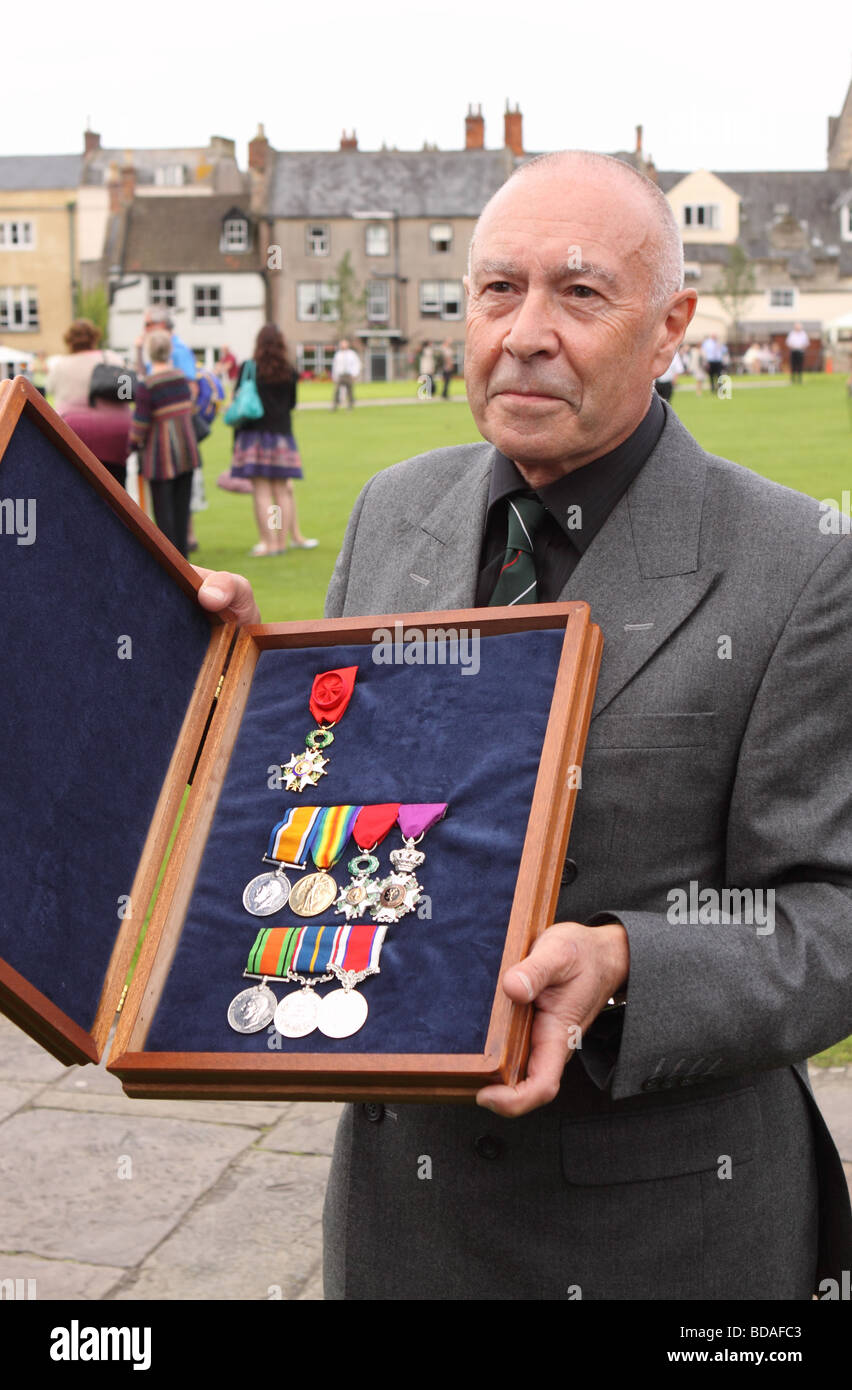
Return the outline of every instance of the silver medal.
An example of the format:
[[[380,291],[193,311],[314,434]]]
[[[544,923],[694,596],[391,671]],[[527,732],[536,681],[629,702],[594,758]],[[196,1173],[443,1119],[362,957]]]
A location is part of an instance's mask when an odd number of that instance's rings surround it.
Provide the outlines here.
[[[294,1038],[306,1036],[315,1030],[320,1009],[320,1002],[312,989],[308,988],[286,996],[275,1009],[274,1022],[276,1030],[284,1036]]]
[[[324,1035],[331,1038],[344,1038],[356,1033],[365,1023],[368,1013],[368,1004],[366,998],[355,990],[346,990],[340,987],[326,995],[321,1001],[317,1026]]]
[[[257,916],[265,916],[273,914],[285,906],[290,895],[290,883],[287,877],[279,871],[269,871],[256,876],[247,884],[243,894],[243,905],[250,914]]]
[[[257,985],[243,991],[232,1000],[228,1010],[228,1022],[232,1029],[243,1035],[258,1032],[265,1028],[272,1020],[278,1004],[277,997],[267,985]]]
[[[413,839],[404,840],[404,848],[390,852],[390,858],[395,870],[380,883],[378,897],[369,905],[373,920],[385,923],[396,923],[401,917],[414,910],[422,895],[422,890],[413,871],[425,861],[425,854],[415,849]]]

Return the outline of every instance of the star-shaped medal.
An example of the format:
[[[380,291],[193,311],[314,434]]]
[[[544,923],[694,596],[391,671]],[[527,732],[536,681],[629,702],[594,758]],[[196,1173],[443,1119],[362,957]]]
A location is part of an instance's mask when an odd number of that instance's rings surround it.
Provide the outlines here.
[[[284,775],[286,790],[301,792],[309,785],[317,785],[320,776],[326,775],[326,766],[329,760],[323,757],[319,749],[308,749],[300,753],[292,755],[288,763],[281,765],[281,770]]]

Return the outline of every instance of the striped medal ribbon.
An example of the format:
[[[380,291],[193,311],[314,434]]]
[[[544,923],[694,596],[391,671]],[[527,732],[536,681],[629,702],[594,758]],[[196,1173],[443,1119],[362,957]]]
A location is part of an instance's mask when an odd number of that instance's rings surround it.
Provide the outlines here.
[[[254,916],[270,916],[285,906],[291,894],[291,884],[284,872],[284,866],[302,870],[306,866],[308,849],[319,817],[323,808],[302,806],[291,809],[273,828],[263,862],[276,864],[276,869],[259,874],[247,884],[243,894],[243,905]]]
[[[355,821],[363,808],[359,805],[341,805],[320,809],[309,843],[309,850],[318,871],[300,880],[290,892],[289,907],[298,916],[316,916],[330,906],[338,896],[338,885],[327,871],[340,859],[350,839]]]
[[[360,1028],[367,1016],[367,1001],[359,994],[354,1003],[334,1004],[327,1009],[314,993],[315,986],[336,976],[342,983],[342,989],[333,991],[331,996],[357,994],[353,986],[372,974],[379,973],[379,961],[385,928],[359,924],[352,926],[305,925],[301,927],[260,929],[249,954],[245,975],[259,975],[263,980],[276,977],[301,983],[303,990],[285,997],[275,1010],[274,1023],[277,1031],[290,1038],[306,1036],[317,1027],[329,1036],[344,1037]],[[329,1027],[338,1029],[345,1023],[346,1031],[329,1031]]]

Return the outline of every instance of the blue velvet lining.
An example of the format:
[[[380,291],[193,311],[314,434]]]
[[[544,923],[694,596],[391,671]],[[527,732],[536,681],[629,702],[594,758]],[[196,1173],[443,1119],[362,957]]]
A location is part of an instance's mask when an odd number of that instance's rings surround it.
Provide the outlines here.
[[[462,666],[374,664],[371,646],[265,650],[260,656],[175,959],[145,1045],[147,1051],[266,1052],[272,1042],[286,1052],[415,1052],[479,1053],[483,1051],[564,632],[562,628],[481,639],[479,673],[462,675]],[[239,1036],[227,1024],[227,1004],[250,983],[241,975],[259,927],[345,921],[331,909],[315,919],[298,918],[286,908],[266,919],[253,917],[241,905],[245,883],[267,867],[261,862],[272,826],[294,804],[378,803],[391,801],[450,802],[447,814],[419,844],[427,857],[417,876],[431,900],[431,920],[411,913],[388,929],[379,974],[360,987],[371,1008],[366,1024],[354,1037],[331,1041],[318,1032],[294,1041],[268,1032]],[[269,768],[300,750],[313,721],[308,712],[309,691],[316,672],[353,663],[360,667],[351,704],[334,732],[327,775],[300,796],[267,787]],[[395,828],[377,851],[382,873],[390,871],[388,852],[402,843]],[[351,846],[333,873],[339,885],[349,881],[345,863],[358,851]],[[272,983],[279,999],[297,987]]]
[[[2,724],[0,728],[0,814],[3,878],[0,900],[0,955],[84,1028],[93,1024],[106,967],[120,926],[120,897],[129,893],[147,831],[190,696],[210,640],[210,621],[30,419],[22,416],[0,461],[0,499],[35,500],[34,543],[20,545],[4,509],[0,548],[0,591],[2,595]],[[118,659],[121,637],[131,638],[131,659]]]

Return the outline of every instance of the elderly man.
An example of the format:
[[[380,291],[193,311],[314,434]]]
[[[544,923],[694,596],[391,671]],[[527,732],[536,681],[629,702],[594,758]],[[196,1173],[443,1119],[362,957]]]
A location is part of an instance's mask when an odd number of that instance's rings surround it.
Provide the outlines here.
[[[804,1058],[850,1031],[852,880],[849,539],[824,526],[820,506],[702,450],[653,391],[694,314],[695,291],[683,289],[680,239],[665,197],[626,164],[574,152],[533,161],[513,175],[482,212],[471,251],[465,372],[471,409],[487,443],[437,450],[376,475],[358,497],[328,593],[329,615],[453,608],[477,604],[586,599],[605,636],[604,656],[557,921],[502,981],[508,995],[536,1005],[528,1076],[515,1087],[488,1086],[474,1106],[349,1106],[338,1134],[326,1210],[326,1293],[335,1298],[809,1299],[821,1278],[850,1264],[850,1211],[841,1165],[807,1086]],[[220,574],[202,585],[201,601],[214,608],[233,598],[252,616],[246,582]],[[431,1181],[417,1180],[423,1154],[431,1157]]]

